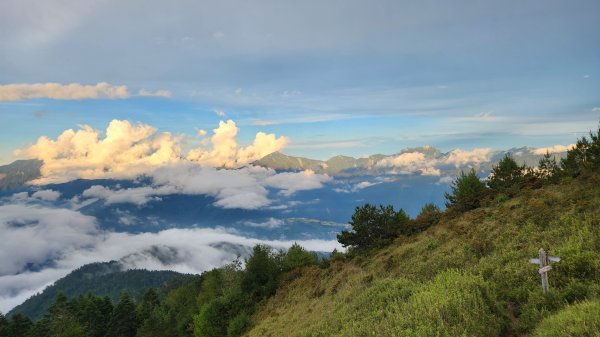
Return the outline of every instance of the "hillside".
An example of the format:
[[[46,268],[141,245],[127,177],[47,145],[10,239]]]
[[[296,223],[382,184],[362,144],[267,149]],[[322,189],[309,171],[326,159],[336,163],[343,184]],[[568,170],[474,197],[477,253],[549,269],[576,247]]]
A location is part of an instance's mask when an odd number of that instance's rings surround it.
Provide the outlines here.
[[[99,296],[108,296],[113,302],[117,302],[122,292],[126,292],[138,300],[146,289],[164,286],[169,282],[184,275],[170,271],[124,270],[120,262],[112,261],[103,263],[94,263],[82,266],[60,279],[40,293],[33,296],[9,312],[7,316],[11,316],[17,313],[21,313],[33,320],[39,319],[46,310],[54,301],[59,293],[64,293],[67,297],[72,298],[89,293]]]
[[[541,320],[571,303],[594,297],[597,308],[600,291],[600,175],[595,174],[585,179],[571,180],[537,190],[524,190],[518,197],[505,201],[491,201],[489,205],[452,218],[447,214],[439,224],[414,237],[400,237],[393,244],[369,256],[334,260],[329,268],[310,267],[288,274],[276,294],[260,307],[248,336],[493,336],[527,335],[540,325]],[[542,294],[537,266],[528,262],[529,257],[536,257],[540,246],[562,259],[549,273],[551,292],[547,297]]]

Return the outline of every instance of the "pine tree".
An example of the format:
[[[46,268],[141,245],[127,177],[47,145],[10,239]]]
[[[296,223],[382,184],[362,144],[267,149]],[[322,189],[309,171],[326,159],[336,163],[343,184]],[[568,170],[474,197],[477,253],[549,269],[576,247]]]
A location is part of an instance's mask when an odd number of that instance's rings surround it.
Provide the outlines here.
[[[135,337],[138,323],[136,316],[135,305],[127,293],[123,293],[118,303],[114,308],[108,328],[107,337]]]
[[[499,162],[499,163],[492,168],[491,174],[487,182],[488,185],[491,190],[498,193],[506,193],[512,196],[520,186],[523,181],[525,169],[525,166],[519,166],[509,153]]]
[[[391,205],[385,206],[381,205],[378,207],[368,204],[361,207],[356,207],[355,211],[350,221],[351,231],[342,231],[337,237],[338,241],[345,247],[349,246],[356,250],[367,250],[388,244],[401,234],[410,234],[411,231],[408,225],[410,220],[402,208],[397,213]]]
[[[8,336],[13,337],[27,337],[33,325],[32,321],[28,318],[20,313],[15,313],[11,318],[8,327]]]
[[[9,323],[5,316],[3,315],[1,311],[0,312],[0,337],[6,337],[10,336],[8,334]]]
[[[140,322],[149,317],[153,310],[160,305],[160,300],[158,294],[154,288],[149,288],[144,294],[142,299],[138,307],[138,317]]]
[[[460,211],[467,211],[479,207],[481,200],[485,193],[486,187],[476,174],[473,168],[468,174],[461,172],[460,176],[454,181],[451,187],[452,193],[445,193],[446,202],[446,206]]]

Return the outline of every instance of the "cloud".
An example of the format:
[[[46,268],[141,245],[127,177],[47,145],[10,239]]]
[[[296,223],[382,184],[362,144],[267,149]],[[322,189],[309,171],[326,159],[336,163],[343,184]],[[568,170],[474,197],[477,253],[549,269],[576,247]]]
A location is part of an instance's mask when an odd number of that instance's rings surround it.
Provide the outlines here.
[[[478,164],[490,161],[492,154],[492,150],[489,148],[476,148],[471,151],[456,149],[450,152],[447,156],[443,162],[446,164],[454,165],[456,168],[469,164]]]
[[[226,116],[226,114],[223,110],[219,109],[215,109],[214,112],[218,115],[216,116],[222,117]]]
[[[181,163],[181,164],[162,167],[154,171],[151,175],[155,184],[162,186],[169,186],[175,189],[179,193],[197,195],[208,195],[217,199],[214,205],[218,207],[227,208],[255,209],[267,206],[272,202],[267,198],[268,192],[261,184],[258,177],[253,172],[253,170],[263,171],[264,175],[267,169],[257,168],[244,168],[236,170],[218,170],[214,168],[206,167],[200,167],[192,163]]]
[[[260,222],[250,221],[246,221],[242,223],[244,225],[256,228],[265,228],[270,229],[279,228],[285,225],[285,221],[281,219],[277,219],[273,217],[269,218],[265,221]]]
[[[486,112],[481,112],[473,116],[475,117],[475,118],[480,120],[489,121],[494,119],[494,117],[490,111],[484,111]]]
[[[94,236],[99,234],[94,217],[86,216],[78,212],[66,209],[54,209],[28,205],[13,204],[0,206],[0,236],[3,242],[0,246],[0,256],[4,257],[0,263],[0,275],[7,275],[23,272],[26,265],[42,266],[50,260],[59,258],[70,251],[83,248],[94,242]]]
[[[558,144],[550,147],[545,147],[537,148],[533,150],[533,153],[539,155],[543,155],[547,153],[558,153],[565,152],[575,147],[575,144],[565,145],[567,146]]]
[[[60,192],[48,189],[49,190],[43,190],[37,191],[32,194],[32,197],[35,198],[42,200],[49,201],[55,201],[59,198],[61,194]]]
[[[25,149],[16,151],[16,155],[40,159],[44,162],[41,169],[42,177],[34,183],[41,184],[63,182],[79,178],[91,179],[108,178],[130,178],[146,172],[153,168],[179,159],[180,152],[179,137],[173,137],[168,131],[157,135],[156,128],[139,123],[134,125],[125,120],[112,120],[107,128],[103,139],[100,132],[86,125],[80,126],[79,130],[75,131],[71,129],[64,131],[56,140],[52,140],[45,136],[40,137],[35,144]]]
[[[158,90],[153,92],[143,89],[142,89],[138,91],[138,96],[147,97],[162,97],[169,98],[173,95],[170,91],[166,90]]]
[[[168,132],[158,133],[156,128],[142,123],[133,124],[126,120],[112,120],[104,133],[87,125],[80,126],[79,130],[67,129],[54,140],[42,135],[32,146],[14,152],[19,157],[42,159],[43,163],[41,170],[42,177],[32,183],[38,184],[59,183],[81,178],[86,179],[117,178],[133,178],[150,172],[158,167],[187,160],[202,166],[236,168],[246,165],[286,146],[289,141],[287,137],[258,132],[250,145],[243,147],[238,144],[237,139],[239,129],[233,121],[221,122],[210,139],[208,146],[192,149],[185,155],[181,150],[181,141],[183,136],[175,136]],[[206,134],[204,130],[199,130],[200,135]]]
[[[437,176],[441,174],[440,170],[434,167],[438,162],[434,159],[426,158],[425,154],[420,152],[408,152],[392,157],[387,157],[377,162],[375,166],[382,167],[390,167],[395,168],[388,173],[393,174],[411,174],[419,172],[422,175],[432,175]]]
[[[100,82],[94,85],[84,85],[77,83],[66,84],[54,83],[13,84],[0,85],[0,101],[17,101],[30,99],[43,98],[67,100],[96,99],[121,99],[128,98],[130,95],[126,86],[114,86],[104,82]]]
[[[85,198],[92,198],[103,199],[107,205],[111,204],[128,203],[132,203],[138,205],[143,205],[153,200],[161,200],[155,195],[163,195],[176,193],[175,189],[168,186],[164,186],[159,188],[149,187],[130,188],[122,189],[112,189],[98,185],[94,185],[82,192],[82,196]]]
[[[590,110],[593,112],[600,112],[600,107],[595,107]]]
[[[219,228],[168,229],[153,233],[139,233],[135,234],[105,231],[99,231],[93,218],[71,210],[19,205],[0,206],[0,235],[3,239],[0,251],[2,258],[0,262],[0,310],[6,312],[34,293],[71,271],[85,264],[99,261],[120,260],[128,268],[143,268],[153,270],[173,270],[186,273],[197,273],[221,266],[233,260],[239,254],[248,254],[253,246],[260,243],[267,244],[277,249],[287,248],[296,241],[306,249],[320,251],[331,251],[335,248],[342,249],[336,240],[263,240],[247,237]],[[269,219],[266,224],[275,226],[279,223],[277,219]]]
[[[277,124],[277,122],[273,121],[263,120],[259,120],[257,121],[256,121],[252,124],[259,126],[268,126]]]
[[[131,97],[131,95],[126,85],[114,85],[104,82],[100,82],[94,85],[86,85],[78,83],[63,84],[59,83],[34,83],[10,84],[0,85],[0,101],[16,101],[45,98],[47,99],[66,100],[103,99],[125,99]],[[159,90],[152,92],[145,89],[140,89],[137,96],[148,97],[171,97],[171,92],[167,90]]]
[[[234,121],[228,120],[227,122],[221,121],[218,128],[213,130],[213,135],[210,140],[212,147],[208,149],[202,148],[193,149],[187,155],[187,159],[201,164],[206,166],[234,168],[248,164],[274,152],[279,151],[285,147],[289,141],[288,137],[282,136],[278,138],[273,134],[266,134],[262,132],[257,133],[252,144],[246,147],[240,147],[237,141],[237,136],[239,129]]]
[[[325,174],[316,174],[310,170],[306,170],[302,172],[288,172],[280,173],[267,177],[264,181],[268,186],[281,189],[280,193],[284,195],[292,195],[298,191],[316,189],[323,187],[323,184],[332,181],[332,178]]]

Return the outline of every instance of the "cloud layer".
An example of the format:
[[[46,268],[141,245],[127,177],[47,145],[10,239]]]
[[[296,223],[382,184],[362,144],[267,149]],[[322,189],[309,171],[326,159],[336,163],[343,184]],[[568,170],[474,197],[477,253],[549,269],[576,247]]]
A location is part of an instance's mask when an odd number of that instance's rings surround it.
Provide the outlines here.
[[[294,241],[268,240],[260,240],[241,236],[223,229],[169,229],[154,233],[131,234],[127,233],[99,231],[93,218],[71,210],[49,208],[23,204],[0,206],[0,235],[3,239],[3,243],[0,247],[0,253],[3,258],[0,262],[0,311],[6,312],[33,294],[70,271],[85,264],[97,261],[122,260],[128,268],[144,268],[154,270],[172,270],[188,273],[197,273],[220,266],[233,260],[237,254],[249,252],[251,247],[259,243],[268,244],[277,249],[289,247]],[[336,241],[320,240],[299,240],[298,243],[310,250],[327,251],[341,248]]]

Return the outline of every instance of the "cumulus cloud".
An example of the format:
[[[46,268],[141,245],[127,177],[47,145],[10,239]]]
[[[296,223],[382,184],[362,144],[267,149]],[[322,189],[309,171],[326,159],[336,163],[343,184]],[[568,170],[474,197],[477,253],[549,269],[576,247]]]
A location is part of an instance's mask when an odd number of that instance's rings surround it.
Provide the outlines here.
[[[158,133],[156,128],[142,123],[133,124],[125,120],[112,120],[104,133],[86,125],[80,126],[79,130],[68,129],[60,134],[55,140],[42,136],[30,147],[16,151],[16,156],[41,159],[44,163],[41,169],[42,177],[33,182],[37,184],[60,183],[80,178],[87,179],[114,178],[133,178],[150,172],[157,167],[178,162],[185,161],[180,145],[182,136],[175,136],[168,132]],[[245,147],[238,145],[237,138],[239,130],[234,121],[230,120],[226,122],[221,122],[211,138],[209,147],[196,148],[188,152],[187,159],[201,166],[235,168],[241,167],[283,148],[289,142],[285,136],[277,137],[273,134],[257,133],[252,143]],[[200,130],[198,135],[206,135],[206,131]]]
[[[575,147],[575,144],[565,145],[567,146],[558,144],[550,147],[545,147],[537,148],[533,150],[533,153],[539,155],[543,155],[547,153],[558,153],[565,152]]]
[[[0,206],[0,235],[3,239],[0,251],[2,258],[0,262],[0,310],[6,312],[26,298],[76,268],[88,263],[99,261],[120,260],[129,268],[144,268],[154,270],[173,270],[186,273],[199,273],[222,265],[231,261],[240,253],[244,254],[250,251],[252,246],[260,243],[267,244],[277,249],[283,249],[292,245],[294,240],[263,240],[245,237],[220,228],[169,229],[154,233],[140,233],[136,234],[98,231],[94,218],[71,210],[19,205]],[[340,250],[341,246],[334,240],[295,240],[308,250],[325,251]],[[277,225],[278,221],[275,219],[267,223]],[[38,268],[32,269],[32,264]]]
[[[227,122],[221,121],[218,128],[213,130],[213,135],[210,140],[212,148],[207,149],[203,148],[192,149],[187,155],[187,159],[207,166],[232,168],[242,166],[257,160],[273,152],[279,151],[287,145],[289,141],[288,137],[282,136],[278,138],[273,134],[266,134],[262,132],[257,133],[252,144],[246,147],[240,147],[237,141],[237,136],[239,129],[234,121],[228,120]]]
[[[458,149],[451,151],[445,159],[443,163],[453,165],[457,168],[469,164],[478,164],[490,161],[493,154],[491,148],[476,148],[470,151]]]
[[[64,131],[55,141],[45,136],[40,137],[35,144],[15,153],[19,156],[41,159],[44,163],[41,169],[42,177],[36,183],[41,184],[63,182],[79,178],[91,179],[108,178],[130,178],[146,172],[154,167],[178,160],[180,152],[179,137],[175,137],[167,132],[157,134],[157,130],[151,126],[139,123],[134,125],[125,120],[112,120],[107,128],[103,139],[100,132],[86,125],[80,126],[79,130],[75,131],[71,129]]]
[[[420,152],[408,152],[392,157],[387,157],[377,162],[375,166],[382,167],[391,167],[395,169],[389,173],[396,174],[406,174],[419,173],[422,175],[430,175],[439,176],[441,173],[439,169],[435,168],[438,160],[426,158],[425,154]]]
[[[60,197],[61,193],[53,190],[47,189],[48,190],[43,190],[37,191],[32,194],[32,197],[35,198],[42,200],[49,201],[56,201]]]

